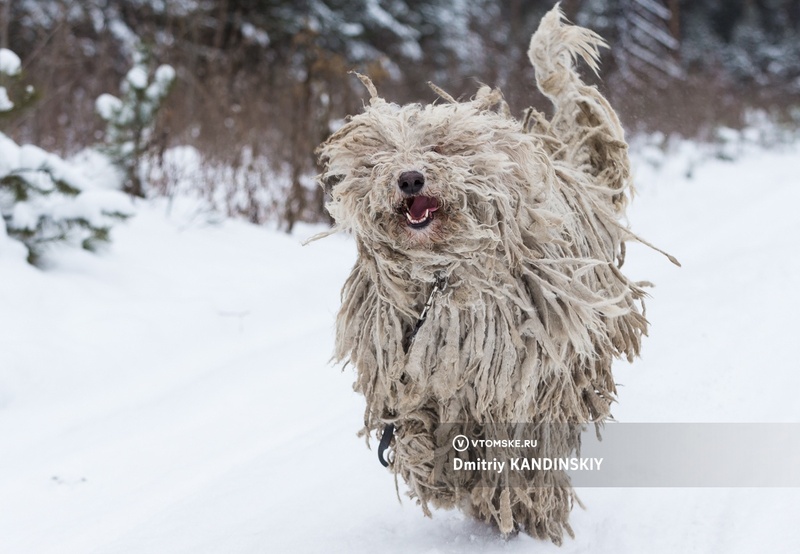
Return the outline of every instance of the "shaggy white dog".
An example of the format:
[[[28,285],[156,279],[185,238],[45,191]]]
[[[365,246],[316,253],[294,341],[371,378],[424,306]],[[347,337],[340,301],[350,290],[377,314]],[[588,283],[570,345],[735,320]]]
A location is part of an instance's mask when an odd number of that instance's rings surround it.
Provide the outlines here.
[[[498,452],[486,447],[457,453],[449,442],[459,433],[472,438],[521,438],[537,440],[536,456],[561,457],[575,453],[582,428],[589,422],[599,424],[609,417],[616,387],[610,370],[613,358],[637,356],[646,326],[641,287],[621,274],[625,239],[639,240],[620,224],[631,186],[627,146],[616,114],[595,88],[584,85],[572,65],[579,56],[596,72],[600,37],[588,30],[564,24],[558,6],[546,15],[531,40],[529,56],[535,68],[539,88],[554,102],[555,114],[550,121],[530,109],[522,122],[510,117],[500,92],[484,86],[470,102],[458,102],[434,86],[445,103],[399,106],[383,100],[367,77],[359,76],[371,94],[369,105],[328,139],[318,150],[325,171],[319,178],[331,195],[328,207],[338,229],[354,234],[359,257],[344,287],[337,322],[335,359],[353,363],[358,374],[354,388],[366,397],[365,432],[382,439],[381,452],[391,446],[390,469],[404,479],[427,515],[430,506],[458,507],[480,519],[495,523],[505,535],[519,530],[560,543],[575,497],[564,471],[454,471],[454,460],[492,460]]]

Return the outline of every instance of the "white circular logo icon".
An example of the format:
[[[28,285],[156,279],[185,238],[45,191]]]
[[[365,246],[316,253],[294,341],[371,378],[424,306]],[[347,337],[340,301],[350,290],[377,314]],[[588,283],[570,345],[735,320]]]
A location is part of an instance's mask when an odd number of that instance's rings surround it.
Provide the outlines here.
[[[459,452],[462,452],[468,449],[469,443],[469,439],[464,435],[457,435],[453,440],[452,444],[454,449]]]

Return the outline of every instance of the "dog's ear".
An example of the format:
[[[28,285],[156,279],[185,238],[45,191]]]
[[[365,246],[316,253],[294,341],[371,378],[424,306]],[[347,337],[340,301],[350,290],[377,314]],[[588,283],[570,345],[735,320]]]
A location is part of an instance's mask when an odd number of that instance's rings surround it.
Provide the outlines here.
[[[370,104],[373,105],[386,102],[379,95],[375,86],[371,79],[367,76],[362,74],[355,71],[351,71],[348,73],[356,75],[368,91],[370,95]]]
[[[475,97],[472,102],[475,107],[479,110],[485,110],[495,108],[497,112],[507,117],[510,117],[510,110],[507,103],[504,99],[501,91],[497,88],[493,89],[488,85],[482,84],[477,92]]]
[[[433,83],[429,81],[427,84],[433,91],[435,93],[441,98],[449,103],[453,103],[454,104],[459,102],[455,98],[438,86]]]

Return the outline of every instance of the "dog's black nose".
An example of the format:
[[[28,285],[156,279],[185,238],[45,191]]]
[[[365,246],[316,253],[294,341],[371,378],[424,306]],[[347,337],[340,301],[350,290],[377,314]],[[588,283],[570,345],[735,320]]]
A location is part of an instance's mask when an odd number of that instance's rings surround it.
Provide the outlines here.
[[[423,187],[425,183],[425,178],[419,171],[408,171],[401,174],[398,179],[398,187],[402,193],[409,195],[417,194]]]

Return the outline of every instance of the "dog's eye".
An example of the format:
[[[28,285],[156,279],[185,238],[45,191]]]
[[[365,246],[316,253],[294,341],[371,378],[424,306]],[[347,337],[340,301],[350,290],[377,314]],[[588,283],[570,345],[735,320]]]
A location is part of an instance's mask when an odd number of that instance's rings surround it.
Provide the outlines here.
[[[440,155],[444,153],[444,146],[440,143],[429,147],[429,151]]]
[[[339,174],[325,174],[321,179],[324,191],[328,193],[345,178],[345,175]]]

